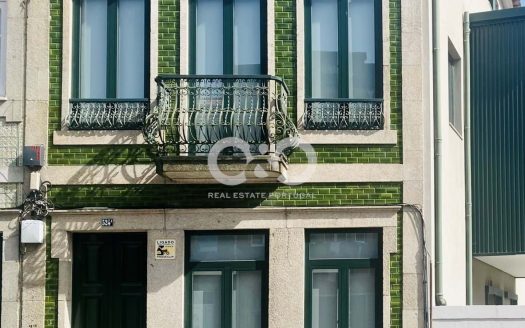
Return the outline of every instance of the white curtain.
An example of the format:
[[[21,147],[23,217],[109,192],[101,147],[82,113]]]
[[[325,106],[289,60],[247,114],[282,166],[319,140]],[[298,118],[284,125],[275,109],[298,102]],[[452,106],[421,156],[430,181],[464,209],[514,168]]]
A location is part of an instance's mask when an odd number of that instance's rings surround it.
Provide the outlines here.
[[[233,74],[246,75],[256,75],[262,73],[261,60],[261,4],[259,0],[235,0],[234,5],[233,68]],[[258,94],[259,88],[257,82],[235,83],[237,90],[234,96],[233,135],[251,143],[262,141],[264,133],[265,117],[260,109],[263,107],[262,96]]]
[[[367,99],[376,97],[375,88],[375,74],[376,70],[375,45],[376,40],[375,37],[374,4],[375,0],[348,0],[348,19],[349,73],[349,98],[363,98]]]
[[[364,269],[350,269],[348,273],[349,303],[349,328],[375,328],[375,270],[371,268],[366,268]]]
[[[117,74],[117,97],[122,98],[144,98],[145,85],[144,87],[145,76],[145,0],[121,0],[119,3],[118,16],[118,41]]]
[[[221,328],[221,272],[193,272],[192,291],[192,328]]]
[[[232,271],[232,328],[261,328],[261,298],[262,300],[261,289],[262,279],[260,271]]]
[[[233,74],[247,75],[252,74],[261,74],[261,32],[260,34],[261,5],[259,0],[234,0],[234,58]]]
[[[80,47],[80,98],[106,98],[106,78],[107,56],[107,0],[82,0],[81,6]]]
[[[223,74],[223,1],[211,0],[197,0],[196,44],[196,74],[218,75]]]
[[[338,299],[339,295],[338,290],[338,269],[316,269],[312,271],[312,328],[338,328]]]
[[[311,7],[311,48],[312,96],[314,98],[338,98],[338,87],[339,83],[338,78],[338,14],[337,0],[312,0]]]

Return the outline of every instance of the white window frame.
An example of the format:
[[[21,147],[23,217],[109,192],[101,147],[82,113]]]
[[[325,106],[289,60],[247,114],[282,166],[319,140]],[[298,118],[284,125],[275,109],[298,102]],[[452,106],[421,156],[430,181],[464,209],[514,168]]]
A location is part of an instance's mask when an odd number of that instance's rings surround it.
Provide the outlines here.
[[[449,120],[449,126],[457,133],[460,138],[463,138],[463,99],[462,95],[463,89],[462,58],[449,38],[448,47],[447,70],[447,84],[448,96],[447,101]],[[450,76],[452,67],[455,76]]]

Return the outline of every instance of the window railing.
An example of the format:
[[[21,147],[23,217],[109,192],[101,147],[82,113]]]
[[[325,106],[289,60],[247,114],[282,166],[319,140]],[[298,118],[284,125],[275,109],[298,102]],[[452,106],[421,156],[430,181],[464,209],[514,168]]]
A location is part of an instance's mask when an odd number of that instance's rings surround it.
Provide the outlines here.
[[[70,99],[70,113],[67,120],[69,130],[138,130],[142,129],[144,120],[149,110],[149,99]]]
[[[298,136],[296,127],[287,116],[287,103],[288,89],[284,82],[277,77],[265,75],[249,76],[221,75],[163,75],[156,78],[158,89],[157,105],[146,118],[144,129],[145,140],[150,144],[157,145],[161,154],[168,155],[190,154],[196,155],[209,153],[214,145],[225,138],[234,137],[249,145],[251,154],[265,154],[275,152],[276,144],[285,138]],[[241,148],[233,146],[228,148],[227,152],[232,153],[241,152]]]
[[[305,99],[304,130],[379,130],[384,128],[384,122],[383,99]]]

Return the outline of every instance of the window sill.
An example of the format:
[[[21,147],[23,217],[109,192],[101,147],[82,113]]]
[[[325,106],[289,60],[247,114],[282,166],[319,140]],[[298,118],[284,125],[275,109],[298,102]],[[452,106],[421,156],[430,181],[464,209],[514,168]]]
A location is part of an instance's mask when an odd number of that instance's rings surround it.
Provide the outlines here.
[[[301,143],[312,144],[391,144],[397,144],[397,130],[349,130],[329,131],[331,130],[320,131],[300,130],[299,132],[301,140]]]
[[[140,145],[145,143],[141,130],[111,130],[85,131],[78,131],[64,130],[62,131],[54,131],[53,136],[53,144],[56,145]]]

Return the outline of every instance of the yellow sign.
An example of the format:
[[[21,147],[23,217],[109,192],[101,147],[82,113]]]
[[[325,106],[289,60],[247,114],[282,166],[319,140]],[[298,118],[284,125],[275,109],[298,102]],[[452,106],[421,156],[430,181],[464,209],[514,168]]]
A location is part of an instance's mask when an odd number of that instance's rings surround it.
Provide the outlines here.
[[[171,239],[164,239],[162,240],[156,240],[155,247],[155,259],[175,259],[175,240]]]

